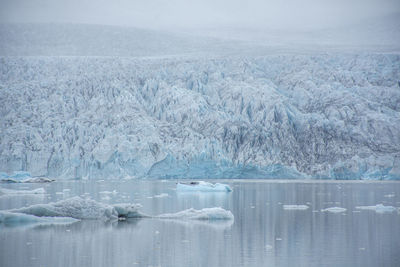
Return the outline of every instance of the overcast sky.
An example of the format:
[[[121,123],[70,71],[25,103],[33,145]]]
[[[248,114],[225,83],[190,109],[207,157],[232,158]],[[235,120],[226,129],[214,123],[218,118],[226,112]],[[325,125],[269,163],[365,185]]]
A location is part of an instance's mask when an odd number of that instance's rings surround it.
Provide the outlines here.
[[[291,28],[296,29],[323,28],[354,23],[370,18],[377,17],[400,12],[400,0],[0,0],[0,22],[65,22],[132,26],[148,28],[216,28],[221,27],[262,28]]]

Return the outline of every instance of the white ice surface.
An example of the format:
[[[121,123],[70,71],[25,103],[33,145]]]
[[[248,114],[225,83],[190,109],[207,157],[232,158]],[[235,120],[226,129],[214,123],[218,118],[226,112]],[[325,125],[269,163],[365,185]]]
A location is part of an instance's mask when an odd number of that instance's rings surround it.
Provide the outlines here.
[[[397,208],[392,206],[386,206],[382,204],[378,204],[374,206],[357,206],[356,209],[363,210],[371,210],[376,212],[377,213],[391,213],[397,210]]]
[[[219,207],[215,207],[213,208],[206,208],[198,210],[194,209],[193,208],[174,213],[160,214],[162,215],[156,216],[156,218],[165,219],[173,219],[196,220],[233,220],[234,218],[233,214],[229,211]]]
[[[307,210],[309,207],[306,205],[283,205],[283,209],[286,210]]]
[[[346,208],[338,207],[331,207],[329,208],[323,209],[320,211],[324,212],[339,213],[345,212],[347,210]]]
[[[117,219],[120,217],[139,217],[143,216],[137,210],[142,206],[135,204],[122,204],[110,205],[79,197],[75,197],[57,202],[45,204],[38,204],[27,207],[11,210],[11,212],[29,214],[41,217],[43,216],[50,217],[69,217],[79,219],[93,219],[112,220]]]
[[[40,217],[32,215],[20,213],[16,213],[7,211],[0,211],[0,224],[13,226],[17,225],[36,224],[44,225],[59,224],[68,224],[73,223],[78,221],[80,220],[69,217]]]
[[[219,207],[211,208],[205,208],[200,210],[190,209],[175,213],[171,213],[154,216],[149,216],[142,213],[138,210],[143,206],[139,204],[123,203],[110,205],[79,197],[75,197],[57,202],[45,204],[38,204],[27,207],[20,208],[7,211],[7,212],[17,214],[27,214],[36,217],[68,217],[76,219],[91,219],[108,221],[109,220],[116,220],[120,218],[126,219],[131,218],[144,218],[148,217],[162,219],[202,220],[204,221],[225,220],[232,220],[234,217],[231,212]]]
[[[25,170],[34,176],[44,176],[52,178],[67,178],[104,179],[108,177],[139,177],[204,179],[209,178],[305,178],[309,177],[339,179],[400,179],[400,58],[398,54],[322,54],[306,55],[274,55],[255,57],[194,58],[190,59],[170,58],[144,59],[97,57],[1,57],[0,63],[0,171],[10,173],[16,170]]]

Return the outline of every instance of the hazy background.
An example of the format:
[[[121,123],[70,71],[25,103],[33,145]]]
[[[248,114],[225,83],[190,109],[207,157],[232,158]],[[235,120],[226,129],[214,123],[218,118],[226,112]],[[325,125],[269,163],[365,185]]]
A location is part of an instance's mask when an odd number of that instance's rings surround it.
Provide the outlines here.
[[[1,22],[64,22],[131,26],[147,28],[188,29],[221,28],[252,28],[261,29],[265,28],[272,29],[317,29],[341,26],[361,22],[367,19],[400,13],[400,0],[260,0],[126,0],[0,0],[0,16]]]
[[[206,54],[256,54],[260,55],[293,52],[298,53],[338,51],[364,52],[400,52],[400,0],[213,0],[57,0],[0,0],[0,55],[77,55],[106,56],[136,56]]]

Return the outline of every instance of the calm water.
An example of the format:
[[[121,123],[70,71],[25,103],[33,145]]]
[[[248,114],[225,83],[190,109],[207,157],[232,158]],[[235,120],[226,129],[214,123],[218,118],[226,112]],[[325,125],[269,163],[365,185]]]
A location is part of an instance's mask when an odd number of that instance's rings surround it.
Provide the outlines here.
[[[83,221],[71,225],[8,227],[0,226],[0,266],[151,266],[359,266],[400,266],[400,216],[398,211],[381,214],[368,210],[359,210],[354,207],[381,204],[400,207],[400,182],[298,182],[254,181],[226,181],[234,190],[230,193],[179,193],[175,191],[175,181],[84,181],[56,182],[48,185],[38,184],[33,185],[17,184],[0,186],[15,189],[29,189],[44,187],[48,194],[41,196],[0,196],[0,206],[2,210],[55,201],[86,193],[96,200],[107,203],[133,202],[143,204],[143,212],[153,215],[180,211],[192,207],[197,209],[220,206],[234,213],[234,221],[228,222],[173,221],[154,219],[138,219],[120,222]],[[311,207],[307,210],[283,210],[284,204],[304,204]],[[342,207],[348,210],[343,213],[320,212],[323,208]],[[99,193],[116,190],[114,194]]]

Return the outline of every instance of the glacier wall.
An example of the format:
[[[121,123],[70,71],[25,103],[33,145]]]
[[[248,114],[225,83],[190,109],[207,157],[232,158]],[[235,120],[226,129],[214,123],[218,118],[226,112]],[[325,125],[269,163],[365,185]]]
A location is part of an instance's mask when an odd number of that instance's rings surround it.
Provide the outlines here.
[[[288,178],[351,179],[400,179],[400,56],[395,54],[321,54],[317,55],[281,55],[261,57],[202,58],[154,58],[140,59],[109,57],[0,57],[0,172],[27,171],[34,176],[45,176],[57,178],[118,178],[141,177],[169,178]]]

